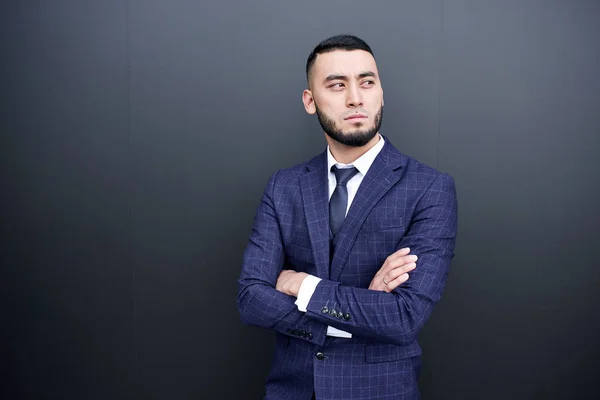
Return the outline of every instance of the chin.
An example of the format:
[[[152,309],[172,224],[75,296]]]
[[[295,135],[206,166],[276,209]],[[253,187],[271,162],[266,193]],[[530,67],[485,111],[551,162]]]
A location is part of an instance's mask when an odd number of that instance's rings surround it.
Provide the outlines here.
[[[357,123],[359,124],[352,124],[350,128],[343,130],[344,134],[353,134],[359,131],[365,130],[367,127],[366,125],[362,123]]]

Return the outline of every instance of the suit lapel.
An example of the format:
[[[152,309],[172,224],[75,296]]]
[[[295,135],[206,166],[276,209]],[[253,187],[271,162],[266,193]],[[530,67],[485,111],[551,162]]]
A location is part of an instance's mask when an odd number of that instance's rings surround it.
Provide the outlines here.
[[[328,200],[328,177],[326,172],[327,158],[325,152],[311,160],[306,166],[309,171],[302,175],[300,179],[301,190],[306,221],[317,272],[318,276],[322,278],[329,278],[329,234],[330,230],[329,225]]]
[[[381,151],[374,161],[360,185],[342,227],[336,236],[333,243],[334,252],[331,267],[331,280],[337,281],[339,278],[355,240],[368,214],[382,197],[400,180],[401,176],[398,170],[402,165],[402,156],[391,144],[388,138],[385,138],[386,142]]]

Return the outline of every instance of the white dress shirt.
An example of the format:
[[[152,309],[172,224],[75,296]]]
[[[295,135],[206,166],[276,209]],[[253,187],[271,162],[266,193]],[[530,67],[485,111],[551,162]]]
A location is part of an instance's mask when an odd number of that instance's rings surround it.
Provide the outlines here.
[[[369,150],[351,164],[346,164],[338,163],[333,156],[328,145],[327,150],[327,164],[329,187],[329,197],[330,199],[336,186],[336,181],[335,174],[331,171],[331,167],[335,165],[339,168],[348,168],[355,167],[358,171],[347,183],[348,202],[346,210],[346,215],[364,177],[367,173],[373,162],[385,144],[383,137],[379,134],[379,141]],[[299,290],[298,296],[295,303],[301,312],[306,312],[308,304],[317,286],[321,279],[312,275],[308,275],[303,281]],[[328,326],[327,335],[332,336],[349,338],[353,337],[350,333]]]

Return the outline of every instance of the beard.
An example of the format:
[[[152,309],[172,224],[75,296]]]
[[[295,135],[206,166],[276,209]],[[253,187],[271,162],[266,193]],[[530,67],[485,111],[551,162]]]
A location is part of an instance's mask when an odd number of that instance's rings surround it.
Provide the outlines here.
[[[332,139],[344,145],[354,147],[361,147],[367,144],[380,130],[382,119],[383,106],[382,105],[377,113],[376,113],[373,126],[369,128],[362,129],[358,128],[356,130],[345,132],[338,128],[334,120],[328,117],[325,113],[321,112],[315,103],[318,120],[326,134]]]

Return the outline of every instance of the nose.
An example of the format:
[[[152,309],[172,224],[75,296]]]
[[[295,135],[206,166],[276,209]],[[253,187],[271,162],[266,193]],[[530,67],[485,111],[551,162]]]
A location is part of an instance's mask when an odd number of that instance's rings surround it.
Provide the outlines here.
[[[353,85],[352,84],[347,91],[347,99],[346,103],[347,107],[360,107],[363,105],[362,94],[359,88]]]

